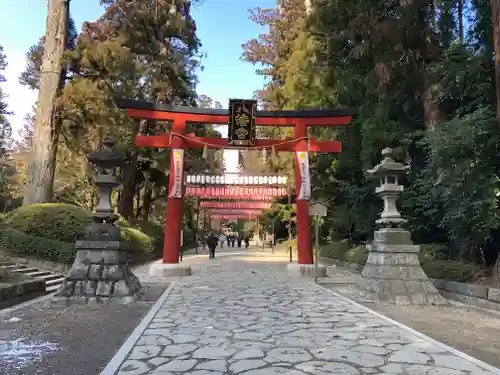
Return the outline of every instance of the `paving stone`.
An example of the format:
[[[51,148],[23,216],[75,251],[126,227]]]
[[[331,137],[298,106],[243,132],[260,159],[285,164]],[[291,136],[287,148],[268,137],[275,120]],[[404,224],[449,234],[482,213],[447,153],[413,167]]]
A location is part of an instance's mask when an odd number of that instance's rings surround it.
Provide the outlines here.
[[[223,372],[226,370],[227,365],[225,360],[212,360],[205,362],[201,363],[196,366],[197,369],[212,370]]]
[[[352,366],[344,363],[338,362],[312,361],[311,362],[307,362],[297,365],[296,368],[303,371],[317,375],[339,374],[346,375],[358,375],[362,373],[359,370]]]
[[[130,354],[129,359],[138,360],[146,359],[154,357],[158,355],[161,350],[160,346],[147,345],[143,346],[137,345],[132,349],[132,353]]]
[[[305,349],[301,348],[275,348],[268,352],[266,357],[263,359],[267,362],[282,362],[297,363],[311,360],[314,358]]]
[[[233,356],[233,359],[244,359],[261,358],[265,356],[264,352],[262,350],[254,348],[250,348],[242,351],[238,353]]]
[[[199,338],[196,336],[179,334],[174,335],[170,336],[170,338],[173,342],[178,344],[181,343],[187,343],[192,342],[197,340]]]
[[[148,360],[148,362],[152,365],[156,367],[166,363],[170,361],[171,359],[169,358],[159,357],[155,357]]]
[[[295,375],[309,375],[301,371],[295,370],[291,370],[287,368],[283,367],[270,367],[268,368],[263,368],[255,370],[252,370],[242,373],[242,375],[276,375],[280,374]]]
[[[463,371],[469,371],[473,372],[473,371],[477,370],[477,366],[466,360],[461,358],[457,358],[450,354],[440,355],[442,354],[433,354],[432,357],[434,359],[434,363],[438,366]]]
[[[361,352],[369,353],[379,355],[384,355],[390,352],[390,350],[383,347],[372,346],[362,345],[358,345],[360,346],[355,346],[351,349],[356,351]]]
[[[165,337],[156,335],[144,335],[138,340],[137,345],[154,345],[163,346],[168,345],[172,343],[173,342]]]
[[[227,349],[223,347],[206,347],[198,349],[193,353],[193,358],[206,359],[214,359],[227,358],[231,356],[235,353],[235,349]]]
[[[267,363],[262,360],[258,359],[243,359],[245,360],[240,360],[231,364],[229,368],[232,373],[237,374],[241,373],[242,372],[263,367],[267,365]]]
[[[195,359],[183,360],[175,359],[157,368],[156,371],[185,372],[191,369],[196,365],[197,361]]]
[[[354,375],[380,374],[435,375],[486,375],[491,373],[443,348],[327,291],[305,281],[274,273],[263,264],[237,262],[220,264],[212,262],[199,274],[179,280],[155,316],[128,355],[117,375],[230,375],[324,375],[331,374]]]
[[[142,361],[136,360],[126,360],[122,365],[118,373],[118,375],[140,375],[144,374],[150,370],[150,366],[146,363]]]
[[[197,349],[197,346],[193,344],[178,344],[176,345],[169,345],[165,346],[161,354],[162,356],[169,357],[177,357],[191,352]]]
[[[414,364],[427,364],[432,358],[427,355],[422,353],[415,350],[408,349],[404,349],[393,353],[388,359],[389,362],[409,363]]]

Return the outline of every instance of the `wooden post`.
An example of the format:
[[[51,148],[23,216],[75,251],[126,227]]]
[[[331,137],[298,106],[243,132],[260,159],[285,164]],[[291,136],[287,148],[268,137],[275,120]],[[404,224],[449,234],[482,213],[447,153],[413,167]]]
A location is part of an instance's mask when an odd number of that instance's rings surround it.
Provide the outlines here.
[[[309,199],[296,199],[297,238],[298,246],[298,264],[313,264],[312,240],[311,229],[311,218],[309,214]],[[300,166],[299,160],[297,160],[297,152],[295,155],[296,195],[300,191],[301,183],[302,185]],[[302,138],[308,136],[307,127],[304,123],[298,123],[295,127],[295,138]],[[307,139],[303,139],[297,142],[297,148],[300,150],[307,150]]]
[[[184,214],[183,209],[183,198],[169,197],[167,203],[166,216],[165,237],[164,244],[163,263],[168,263],[172,264],[179,263],[179,259],[181,251],[181,234]],[[179,137],[173,137],[172,142],[171,171],[169,183],[169,193],[173,189],[175,182],[175,176],[173,172],[175,169],[173,153],[173,150],[178,149],[183,149],[183,140]],[[185,134],[186,130],[186,122],[184,121],[178,120],[173,122],[173,131],[180,134]]]

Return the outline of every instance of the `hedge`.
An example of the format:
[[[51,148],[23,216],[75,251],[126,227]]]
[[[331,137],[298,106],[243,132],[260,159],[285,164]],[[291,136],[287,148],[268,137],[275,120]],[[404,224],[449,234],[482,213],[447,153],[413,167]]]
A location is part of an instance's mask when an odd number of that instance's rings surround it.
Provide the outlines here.
[[[0,246],[11,253],[21,257],[26,256],[46,260],[68,264],[73,262],[75,255],[74,245],[51,239],[26,234],[16,229],[4,227],[0,229]]]
[[[130,263],[135,263],[156,258],[157,254],[155,254],[154,238],[153,239],[144,233],[134,228],[121,228],[122,239],[130,243],[128,254],[128,258]]]
[[[345,254],[345,261],[351,264],[363,265],[365,264],[368,257],[368,251],[364,245],[362,246],[358,246],[348,250]]]
[[[23,206],[13,211],[8,215],[7,224],[11,227],[31,236],[42,237],[57,240],[62,242],[73,243],[79,236],[83,234],[86,227],[93,221],[91,213],[80,207],[74,205],[63,203],[44,203],[42,204],[35,204],[27,206]]]
[[[10,253],[22,257],[32,257],[38,259],[51,261],[59,263],[72,264],[76,253],[73,243],[67,243],[38,236],[29,235],[13,228],[4,227],[0,229],[0,247],[6,250]],[[130,263],[136,263],[148,260],[152,260],[160,256],[155,251],[153,244],[153,239],[136,229],[132,228],[122,228],[122,240],[130,242],[128,257]]]
[[[162,256],[164,241],[164,235],[165,225],[159,223],[147,221],[139,221],[134,225],[141,230],[140,231],[144,233],[153,239],[154,243],[155,250],[160,257]]]
[[[450,280],[448,281],[467,282],[472,281],[481,268],[473,264],[447,260],[433,260],[431,261],[427,261],[421,262],[422,267],[426,274],[429,278]]]
[[[323,245],[320,248],[320,257],[336,259],[337,260],[345,261],[346,252],[349,250],[347,243],[341,241],[337,241],[329,244]]]

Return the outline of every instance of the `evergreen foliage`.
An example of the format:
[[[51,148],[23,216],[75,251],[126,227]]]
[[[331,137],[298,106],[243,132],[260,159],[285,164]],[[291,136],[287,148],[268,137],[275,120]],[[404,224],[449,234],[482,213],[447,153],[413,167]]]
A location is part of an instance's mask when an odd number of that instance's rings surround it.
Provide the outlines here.
[[[329,213],[322,228],[323,241],[335,243],[345,239],[351,247],[369,240],[382,202],[375,196],[373,183],[364,179],[364,171],[380,161],[382,148],[391,147],[396,151],[397,159],[412,166],[401,202],[415,241],[420,244],[444,243],[446,260],[466,261],[491,267],[498,258],[494,273],[500,271],[499,205],[498,121],[495,117],[496,97],[500,96],[500,85],[495,85],[495,47],[495,40],[500,40],[500,27],[491,21],[495,2],[454,0],[438,2],[424,0],[403,2],[343,0],[315,0],[310,14],[306,14],[301,0],[286,0],[279,11],[258,8],[250,12],[250,18],[258,24],[267,26],[267,32],[243,45],[243,59],[258,66],[258,72],[268,78],[266,86],[255,95],[269,108],[318,108],[359,107],[360,115],[346,129],[332,128],[314,129],[314,136],[326,139],[340,139],[343,144],[343,153],[311,155],[311,171],[314,185],[313,198],[329,202]],[[276,163],[268,161],[266,168],[271,171]],[[281,130],[268,129],[268,135],[274,135]]]

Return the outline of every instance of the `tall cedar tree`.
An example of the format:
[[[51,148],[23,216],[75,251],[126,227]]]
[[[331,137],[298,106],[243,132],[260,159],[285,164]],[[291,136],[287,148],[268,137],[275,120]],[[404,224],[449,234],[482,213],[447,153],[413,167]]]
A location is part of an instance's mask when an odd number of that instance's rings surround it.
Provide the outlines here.
[[[496,85],[496,94],[497,100],[496,111],[496,115],[497,125],[500,132],[500,0],[491,0],[492,10],[493,39],[494,43],[495,59]],[[500,261],[499,263],[499,269],[500,267]]]
[[[57,100],[63,86],[65,74],[63,63],[63,55],[67,46],[68,36],[69,0],[49,0],[44,50],[40,72],[39,98],[36,117],[35,140],[32,144],[32,151],[29,166],[23,204],[28,205],[36,203],[47,202],[52,200],[54,177],[55,173],[60,121],[58,119],[60,109]]]
[[[15,172],[12,166],[10,158],[11,133],[12,129],[7,117],[10,113],[7,108],[7,104],[5,100],[6,97],[1,86],[6,80],[3,73],[7,66],[6,56],[3,51],[3,47],[0,45],[0,212],[5,211],[10,194],[10,185],[9,181]]]

